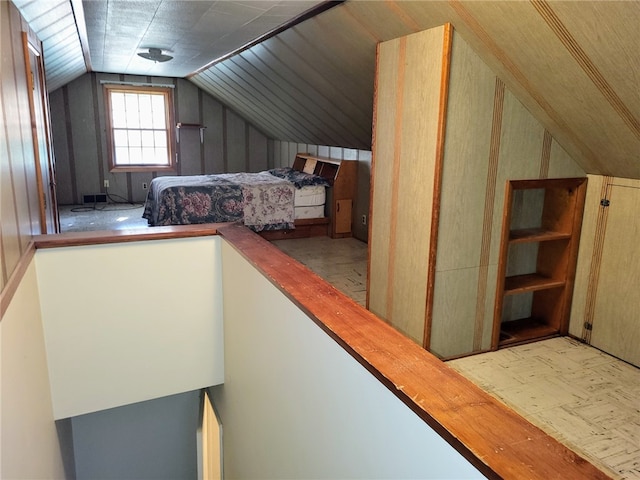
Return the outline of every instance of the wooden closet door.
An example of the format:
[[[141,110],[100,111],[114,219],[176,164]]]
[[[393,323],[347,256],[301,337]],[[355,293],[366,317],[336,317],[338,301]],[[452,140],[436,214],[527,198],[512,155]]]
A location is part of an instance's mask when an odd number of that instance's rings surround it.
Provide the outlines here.
[[[617,185],[613,184],[610,191],[606,225],[592,327],[590,344],[600,349],[640,367],[640,296],[637,289],[640,284],[640,249],[637,242],[640,237],[640,224],[637,219],[640,209],[640,187]]]

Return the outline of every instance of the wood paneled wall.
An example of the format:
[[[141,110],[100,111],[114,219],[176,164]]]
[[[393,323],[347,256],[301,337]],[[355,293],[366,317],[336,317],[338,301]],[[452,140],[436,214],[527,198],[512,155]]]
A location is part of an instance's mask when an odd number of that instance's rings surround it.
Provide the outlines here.
[[[21,31],[27,31],[32,38],[34,34],[11,2],[3,1],[0,4],[0,43],[2,47],[2,55],[0,69],[1,87],[0,105],[1,109],[0,122],[0,206],[0,290],[4,287],[19,261],[33,235],[40,233],[39,207],[30,113],[22,35]]]
[[[109,192],[132,201],[144,201],[147,192],[143,188],[143,183],[149,183],[156,173],[109,173],[103,89],[101,81],[123,81],[174,85],[175,122],[205,125],[202,143],[199,129],[181,129],[177,151],[178,155],[177,175],[208,174],[245,171],[255,172],[268,168],[269,139],[259,130],[189,81],[174,78],[130,76],[98,73],[90,73],[83,76],[50,94],[54,148],[57,163],[58,201],[61,205],[82,203],[82,195],[104,192],[104,180],[109,180]]]
[[[357,183],[357,195],[353,208],[353,218],[352,233],[354,237],[362,241],[368,242],[368,225],[370,197],[371,167],[372,152],[368,150],[359,150],[348,148],[280,141],[273,141],[272,163],[273,167],[291,166],[297,153],[304,152],[323,157],[345,160],[358,160]],[[365,223],[361,220],[365,217]]]
[[[637,213],[640,206],[640,180],[606,176],[589,175],[580,247],[578,258],[569,333],[615,356],[640,367],[640,318],[637,313],[640,306],[640,299],[637,294],[637,286],[640,281],[640,257],[636,239],[640,231],[637,220]],[[605,198],[609,203],[605,207],[601,203]]]
[[[444,358],[490,349],[501,224],[506,180],[513,179],[585,176],[584,172],[471,49],[459,35],[453,33],[446,113],[443,126],[438,124],[436,103],[442,100],[439,72],[447,66],[442,63],[442,28],[407,36],[404,54],[401,39],[382,43],[379,52],[374,140],[372,222],[370,246],[370,308],[418,342]],[[445,128],[440,191],[434,186],[437,157],[436,144],[424,142],[439,128]],[[427,288],[433,288],[432,314],[428,312]],[[436,248],[435,264],[429,261],[427,248]],[[432,231],[430,224],[433,212],[439,213],[439,220]],[[432,286],[427,286],[429,269],[434,269]],[[409,46],[417,40],[422,46]],[[412,80],[414,75],[423,80]]]
[[[371,311],[388,320],[397,328],[418,343],[422,343],[428,288],[428,273],[426,267],[429,263],[431,221],[438,157],[441,88],[441,78],[444,68],[442,58],[445,51],[444,26],[383,43],[379,46],[374,127],[374,178],[372,204],[372,222],[368,298]]]

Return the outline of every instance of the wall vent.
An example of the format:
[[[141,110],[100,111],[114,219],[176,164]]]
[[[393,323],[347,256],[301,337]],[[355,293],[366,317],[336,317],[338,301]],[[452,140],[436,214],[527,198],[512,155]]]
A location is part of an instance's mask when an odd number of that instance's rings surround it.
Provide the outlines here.
[[[107,202],[107,195],[105,194],[87,194],[83,195],[83,204],[108,203]]]

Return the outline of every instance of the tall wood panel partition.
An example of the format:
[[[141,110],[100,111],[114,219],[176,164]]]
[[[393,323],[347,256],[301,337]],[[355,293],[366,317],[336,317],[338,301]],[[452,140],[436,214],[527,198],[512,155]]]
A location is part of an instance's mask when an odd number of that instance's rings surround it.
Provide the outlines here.
[[[378,47],[375,107],[369,247],[368,308],[418,343],[442,358],[449,358],[490,349],[493,320],[505,185],[508,180],[559,177],[581,177],[585,174],[455,31],[449,24],[382,43]]]
[[[434,212],[434,202],[439,196],[437,176],[441,158],[443,115],[444,105],[440,102],[447,92],[441,92],[443,77],[447,72],[446,63],[450,47],[450,28],[445,26],[379,44],[374,123],[375,132],[373,152],[370,247],[368,306],[371,311],[391,322],[394,326],[418,343],[423,343],[428,288],[430,273],[427,268],[432,250],[431,223]]]

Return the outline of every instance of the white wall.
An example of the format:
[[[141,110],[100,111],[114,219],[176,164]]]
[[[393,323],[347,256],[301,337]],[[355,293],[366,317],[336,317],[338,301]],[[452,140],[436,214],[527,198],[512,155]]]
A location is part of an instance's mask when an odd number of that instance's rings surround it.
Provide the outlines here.
[[[1,353],[0,401],[1,409],[0,424],[1,428],[0,457],[1,478],[15,480],[20,479],[65,478],[64,469],[52,410],[46,359],[35,266],[32,261],[0,323]]]
[[[224,241],[222,247],[222,269],[224,289],[225,384],[214,389],[216,403],[224,429],[224,459],[225,477],[229,479],[338,479],[426,478],[451,479],[484,478],[477,470],[305,315],[300,309],[258,272]]]
[[[220,273],[219,237],[202,237],[37,250],[36,261],[55,419],[64,418],[197,389],[217,384],[223,381],[222,292]]]

